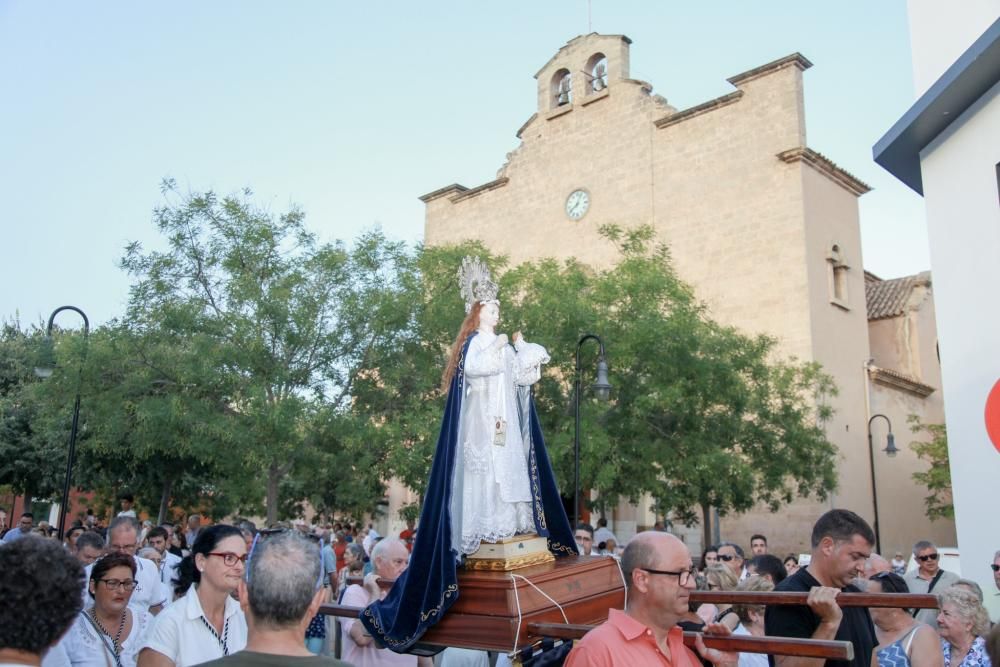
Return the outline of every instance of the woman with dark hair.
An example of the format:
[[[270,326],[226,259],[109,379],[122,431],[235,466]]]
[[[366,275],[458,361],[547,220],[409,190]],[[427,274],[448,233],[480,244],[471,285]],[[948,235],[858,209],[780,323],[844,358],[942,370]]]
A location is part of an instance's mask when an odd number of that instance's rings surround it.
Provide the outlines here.
[[[873,667],[941,667],[943,663],[942,654],[936,634],[932,628],[917,621],[906,609],[873,607],[869,609],[875,627],[878,644],[873,652],[872,661]],[[903,578],[893,572],[880,572],[869,578],[867,589],[868,593],[908,593],[909,589]]]
[[[793,554],[790,554],[784,559],[783,564],[786,570],[787,576],[791,576],[799,570],[799,566],[798,557]]]
[[[142,667],[185,667],[220,658],[244,649],[247,638],[247,624],[239,604],[232,596],[243,576],[247,554],[246,544],[239,529],[233,526],[221,524],[200,529],[189,555],[178,565],[174,588],[178,598],[157,617],[142,647],[138,664]]]
[[[719,563],[718,556],[718,547],[714,545],[710,545],[703,551],[700,562],[701,573],[704,574],[708,567]]]
[[[80,535],[84,532],[84,528],[80,525],[74,525],[65,532],[64,545],[71,554],[76,554],[77,549],[76,546],[76,542]]]
[[[135,667],[139,649],[152,619],[148,612],[127,607],[136,586],[135,573],[135,561],[130,555],[114,553],[96,561],[91,571],[87,589],[93,604],[85,606],[72,626],[44,660],[45,667],[105,667],[110,664],[119,667]]]
[[[185,536],[179,526],[173,526],[170,532],[170,537],[168,547],[168,551],[179,558],[186,556],[188,547]]]
[[[336,593],[336,599],[339,601],[347,585],[346,581],[348,577],[355,576],[363,576],[363,571],[365,564],[365,553],[363,547],[358,543],[349,543],[344,553],[345,567],[341,569],[338,575],[338,587]]]

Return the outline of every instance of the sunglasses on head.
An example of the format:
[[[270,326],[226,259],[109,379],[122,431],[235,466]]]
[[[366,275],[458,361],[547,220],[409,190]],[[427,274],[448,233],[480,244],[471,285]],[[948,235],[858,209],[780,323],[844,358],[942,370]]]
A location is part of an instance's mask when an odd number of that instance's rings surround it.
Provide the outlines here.
[[[934,561],[938,560],[940,554],[935,553],[933,554],[929,554],[916,557],[920,562]]]
[[[898,575],[887,571],[874,574],[869,579],[873,581],[878,581],[883,588],[883,592],[890,593],[908,593],[909,591],[904,581],[902,581]]]

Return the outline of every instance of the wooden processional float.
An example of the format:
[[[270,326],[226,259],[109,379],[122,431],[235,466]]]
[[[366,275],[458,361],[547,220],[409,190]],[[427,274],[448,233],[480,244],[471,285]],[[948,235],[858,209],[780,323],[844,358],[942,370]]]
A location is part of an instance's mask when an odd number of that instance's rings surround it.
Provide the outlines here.
[[[459,598],[437,624],[429,628],[410,652],[419,655],[433,655],[448,646],[511,653],[539,644],[545,639],[575,640],[607,619],[609,609],[623,609],[625,600],[624,579],[617,560],[608,556],[571,556],[553,561],[506,571],[460,568],[458,574]],[[702,635],[706,646],[722,650],[845,660],[853,660],[853,647],[849,642],[753,636],[717,637]],[[793,592],[691,591],[690,601],[702,603],[739,603],[759,605],[805,605],[809,594]],[[840,593],[836,602],[842,607],[935,608],[939,605],[936,596],[927,594],[867,593]],[[319,613],[342,617],[357,617],[362,609],[325,603]],[[685,631],[685,643],[693,648],[697,633]],[[380,581],[382,587],[391,588],[393,581]],[[361,578],[353,578],[349,583],[361,583]]]

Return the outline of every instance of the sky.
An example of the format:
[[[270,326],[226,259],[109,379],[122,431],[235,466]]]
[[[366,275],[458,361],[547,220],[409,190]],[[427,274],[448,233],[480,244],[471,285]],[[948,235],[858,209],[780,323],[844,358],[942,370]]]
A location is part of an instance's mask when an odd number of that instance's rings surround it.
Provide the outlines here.
[[[423,235],[424,207],[418,196],[455,182],[471,187],[493,180],[507,153],[517,147],[516,131],[536,109],[536,73],[567,40],[590,31],[631,37],[631,75],[649,82],[673,106],[681,110],[734,90],[726,78],[798,51],[815,64],[804,75],[808,145],[873,187],[859,202],[865,268],[887,279],[930,269],[923,200],[871,161],[871,147],[914,102],[905,0],[847,0],[837,3],[786,1],[591,0],[588,20],[588,0],[510,0],[506,2],[296,1],[53,2],[40,0],[0,0],[0,319],[35,323],[63,304],[79,306],[96,326],[123,313],[131,278],[117,267],[126,243],[139,240],[146,248],[163,247],[150,214],[161,203],[160,180],[173,177],[182,189],[230,194],[251,187],[255,202],[279,215],[295,204],[305,210],[307,226],[323,240],[350,240],[377,226],[390,238],[416,244]]]

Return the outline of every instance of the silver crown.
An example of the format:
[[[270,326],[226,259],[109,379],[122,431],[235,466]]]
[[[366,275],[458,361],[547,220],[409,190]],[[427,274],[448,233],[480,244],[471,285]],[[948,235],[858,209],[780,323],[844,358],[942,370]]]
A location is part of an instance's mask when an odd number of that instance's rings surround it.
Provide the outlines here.
[[[470,257],[466,256],[463,260],[457,274],[460,288],[460,293],[465,302],[465,309],[466,313],[470,312],[474,303],[478,301],[483,303],[492,302],[497,302],[498,288],[497,284],[492,281],[489,270],[483,262],[477,257]]]

